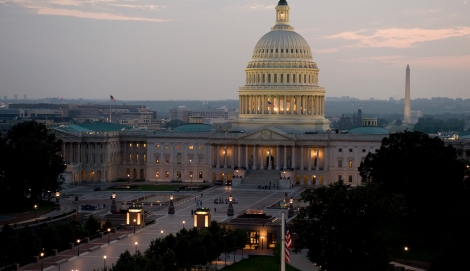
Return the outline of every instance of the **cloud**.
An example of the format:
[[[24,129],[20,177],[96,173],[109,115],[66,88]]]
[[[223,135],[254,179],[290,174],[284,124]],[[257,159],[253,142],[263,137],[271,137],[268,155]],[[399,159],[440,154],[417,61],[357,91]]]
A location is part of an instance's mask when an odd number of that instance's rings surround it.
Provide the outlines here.
[[[336,60],[341,62],[356,63],[373,63],[394,64],[402,66],[409,64],[414,67],[427,67],[447,69],[460,69],[470,70],[470,55],[456,56],[455,55],[449,56],[444,56],[426,57],[416,58],[411,56],[399,55],[392,55],[388,56],[378,56],[346,59]]]
[[[44,15],[67,16],[80,18],[106,20],[136,21],[159,22],[167,22],[168,20],[159,19],[155,18],[154,12],[158,12],[166,6],[158,6],[153,4],[153,1],[148,0],[148,1],[118,0],[45,0],[41,1],[31,0],[0,0],[0,4],[11,3],[30,9],[35,10],[36,14]],[[136,15],[128,11],[140,9],[142,14]]]
[[[258,4],[254,3],[256,4],[247,5],[243,6],[245,7],[243,8],[255,10],[256,9],[274,9],[275,7],[275,5],[262,5]]]
[[[470,27],[459,27],[454,29],[422,29],[418,28],[410,29],[403,29],[395,28],[378,30],[371,34],[366,34],[365,31],[345,32],[339,34],[323,37],[327,39],[342,39],[356,41],[355,47],[381,47],[404,48],[408,48],[417,43],[432,41],[455,37],[470,36]]]
[[[321,54],[334,53],[339,51],[339,49],[337,48],[326,48],[324,49],[312,50],[313,53],[317,54]]]

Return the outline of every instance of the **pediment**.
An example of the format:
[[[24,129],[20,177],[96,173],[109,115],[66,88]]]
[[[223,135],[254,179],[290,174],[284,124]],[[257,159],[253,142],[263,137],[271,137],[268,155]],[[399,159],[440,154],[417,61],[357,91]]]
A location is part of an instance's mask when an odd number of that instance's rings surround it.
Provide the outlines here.
[[[271,127],[267,128],[264,128],[260,130],[247,135],[241,138],[243,140],[292,140],[292,138],[288,136],[285,132],[275,128]]]

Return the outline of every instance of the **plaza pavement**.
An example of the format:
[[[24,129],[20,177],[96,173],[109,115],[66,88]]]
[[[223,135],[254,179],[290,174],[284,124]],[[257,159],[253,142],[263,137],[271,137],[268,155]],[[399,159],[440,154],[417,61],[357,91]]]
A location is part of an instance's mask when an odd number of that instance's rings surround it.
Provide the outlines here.
[[[230,218],[226,216],[228,204],[213,204],[215,198],[227,199],[231,194],[233,198],[238,200],[238,204],[233,204],[236,216],[243,213],[247,209],[264,209],[265,213],[281,218],[282,209],[265,208],[282,200],[287,191],[289,197],[299,194],[303,189],[302,187],[295,187],[288,189],[265,190],[254,188],[250,186],[229,187],[223,186],[217,186],[203,191],[203,197],[200,192],[172,192],[176,198],[181,195],[190,196],[184,201],[175,205],[175,215],[167,215],[167,208],[161,208],[158,203],[151,207],[145,206],[145,210],[152,212],[156,215],[156,223],[137,230],[135,235],[132,230],[121,230],[111,234],[109,246],[106,234],[103,238],[92,240],[89,244],[80,244],[80,257],[76,248],[62,252],[57,256],[51,256],[43,259],[43,270],[69,270],[90,271],[104,267],[104,256],[106,256],[106,266],[116,262],[120,254],[127,249],[133,254],[136,250],[145,251],[153,239],[172,233],[174,234],[184,227],[192,227],[193,223],[191,211],[197,208],[194,198],[202,201],[202,207],[210,207],[212,219],[220,223],[228,222]],[[93,191],[92,187],[82,186],[65,189],[62,193],[71,193],[80,195],[78,204],[94,203],[105,204],[108,209],[111,204],[110,196],[113,191]],[[306,252],[297,254],[291,253],[291,265],[301,270],[317,271],[318,270],[306,257]],[[118,207],[123,202],[150,195],[169,195],[171,192],[116,192]],[[272,250],[265,249],[263,250],[243,250],[244,258],[251,254],[262,255],[272,255]],[[41,270],[41,262],[25,266],[20,270]],[[70,197],[69,200],[62,200],[63,210],[68,210],[75,204]],[[216,264],[219,269],[225,265],[225,258],[223,253]],[[228,265],[233,264],[233,252],[227,260]],[[236,254],[236,261],[241,260],[241,249]]]

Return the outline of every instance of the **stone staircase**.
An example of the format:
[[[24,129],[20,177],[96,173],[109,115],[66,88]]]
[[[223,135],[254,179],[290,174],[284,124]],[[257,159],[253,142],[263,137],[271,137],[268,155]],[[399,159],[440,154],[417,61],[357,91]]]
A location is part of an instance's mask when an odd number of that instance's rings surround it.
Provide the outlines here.
[[[268,185],[271,181],[271,186],[276,185],[276,188],[279,184],[280,172],[279,170],[247,170],[243,179],[241,183],[243,185],[252,185],[256,186],[260,185],[263,186]]]

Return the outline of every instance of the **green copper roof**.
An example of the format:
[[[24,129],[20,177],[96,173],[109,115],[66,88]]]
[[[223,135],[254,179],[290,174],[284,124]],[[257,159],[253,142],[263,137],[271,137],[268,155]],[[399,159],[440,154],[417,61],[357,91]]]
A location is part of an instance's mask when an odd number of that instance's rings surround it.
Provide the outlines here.
[[[172,131],[176,132],[208,132],[216,130],[216,128],[210,125],[204,124],[188,124],[177,127]]]
[[[127,126],[122,125],[113,123],[82,123],[78,124],[74,124],[70,125],[60,126],[55,129],[57,129],[70,132],[104,132],[119,131],[129,129],[129,127]]]
[[[362,127],[357,127],[349,130],[348,133],[349,134],[365,134],[363,135],[372,134],[383,134],[385,135],[390,134],[390,131],[384,128],[372,126],[360,126]]]

